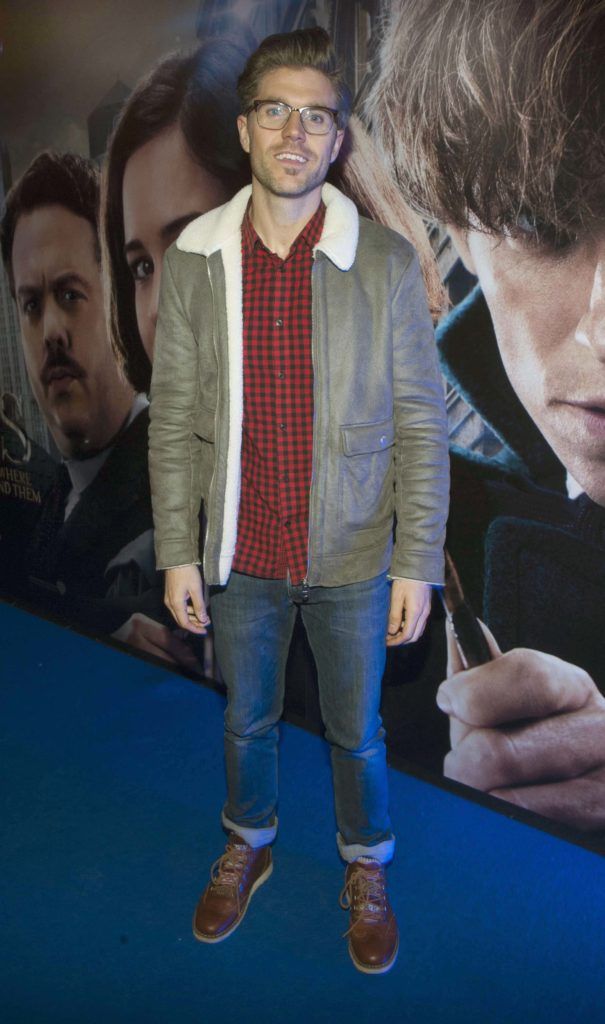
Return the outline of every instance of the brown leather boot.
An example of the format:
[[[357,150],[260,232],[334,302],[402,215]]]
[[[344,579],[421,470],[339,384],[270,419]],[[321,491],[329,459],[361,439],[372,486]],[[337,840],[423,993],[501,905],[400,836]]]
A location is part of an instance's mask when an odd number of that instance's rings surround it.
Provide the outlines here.
[[[268,879],[272,871],[272,855],[269,845],[254,849],[233,831],[229,836],[225,852],[212,866],[210,874],[211,879],[197,904],[193,921],[193,933],[197,940],[210,943],[221,941],[229,936],[240,924],[245,914],[251,897],[255,890]]]
[[[345,877],[345,884],[340,897],[340,904],[345,909],[350,909],[350,926],[345,935],[349,937],[349,953],[356,968],[363,973],[378,974],[387,972],[393,965],[397,956],[399,941],[397,922],[388,900],[384,867],[376,860],[356,860],[348,865]]]

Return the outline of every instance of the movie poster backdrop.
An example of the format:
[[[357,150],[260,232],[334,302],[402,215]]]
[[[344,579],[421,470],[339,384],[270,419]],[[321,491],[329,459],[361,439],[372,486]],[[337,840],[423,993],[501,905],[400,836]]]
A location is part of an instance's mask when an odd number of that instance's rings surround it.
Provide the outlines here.
[[[156,572],[146,455],[149,387],[162,252],[192,216],[225,202],[248,178],[235,131],[234,83],[246,57],[266,34],[319,24],[331,32],[368,129],[374,129],[368,100],[379,71],[382,20],[398,3],[272,0],[262,3],[227,0],[132,0],[129,4],[39,0],[9,9],[0,28],[0,188],[2,202],[26,172],[33,175],[0,282],[0,591],[2,596],[95,635],[161,659],[192,678],[220,680],[210,644],[177,631],[163,607],[161,575]],[[446,225],[435,218],[423,223],[423,263],[442,356],[451,441],[453,486],[449,541],[463,586],[476,613],[491,627],[493,662],[464,677],[464,662],[448,634],[441,604],[436,595],[430,627],[418,645],[390,652],[381,706],[394,762],[465,794],[484,793],[507,801],[506,809],[535,812],[526,819],[600,849],[605,821],[605,703],[593,683],[605,689],[603,528],[599,503],[590,502],[541,435],[540,422],[521,406],[503,370],[489,309],[468,259],[463,264]],[[305,639],[297,629],[288,667],[287,708],[293,720],[321,729],[313,664]],[[513,695],[506,711],[489,704],[487,718],[462,703],[469,687],[489,695],[495,664]],[[106,196],[98,231],[80,207],[65,200],[65,190],[99,189],[97,171],[107,174]],[[39,294],[19,290],[17,276],[53,277],[48,286],[54,315],[38,314]],[[530,707],[522,698],[533,671],[548,681],[558,697]],[[359,205],[388,224],[394,204],[367,201],[353,188]],[[381,176],[368,155],[365,187],[376,194]],[[390,226],[405,230],[406,218],[393,212]],[[438,691],[448,672],[459,689]],[[192,110],[175,128],[186,96]],[[437,273],[446,297],[439,312]]]

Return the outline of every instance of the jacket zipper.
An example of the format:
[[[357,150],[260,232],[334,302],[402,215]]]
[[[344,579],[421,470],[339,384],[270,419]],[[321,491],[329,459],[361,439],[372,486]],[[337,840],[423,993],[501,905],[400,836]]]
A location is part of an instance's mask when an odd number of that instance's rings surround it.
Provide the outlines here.
[[[318,391],[318,379],[315,328],[316,318],[315,314],[316,300],[316,290],[313,286],[317,256],[313,253],[311,292],[312,297],[311,320],[311,350],[313,370],[313,391],[314,397],[313,408],[314,426],[313,433],[311,478],[309,490],[309,515],[307,549],[307,569],[306,574],[301,584],[301,592],[303,603],[309,600],[309,572],[311,557],[312,498],[315,498],[314,492],[315,469],[317,462],[317,452],[318,438],[320,434],[319,427],[319,418],[320,404],[316,399]]]

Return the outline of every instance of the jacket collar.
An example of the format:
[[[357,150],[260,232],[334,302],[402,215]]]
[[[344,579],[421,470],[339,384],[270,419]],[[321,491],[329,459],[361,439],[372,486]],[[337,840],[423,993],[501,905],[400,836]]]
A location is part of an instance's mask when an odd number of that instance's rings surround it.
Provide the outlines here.
[[[176,243],[177,248],[183,252],[196,253],[207,257],[223,248],[226,242],[239,233],[252,190],[250,184],[238,192],[230,202],[199,217],[188,224],[178,237]],[[314,250],[323,252],[341,271],[348,271],[355,260],[359,229],[359,220],[357,210],[353,202],[332,185],[325,183],[322,189],[322,199],[327,207],[322,235]]]

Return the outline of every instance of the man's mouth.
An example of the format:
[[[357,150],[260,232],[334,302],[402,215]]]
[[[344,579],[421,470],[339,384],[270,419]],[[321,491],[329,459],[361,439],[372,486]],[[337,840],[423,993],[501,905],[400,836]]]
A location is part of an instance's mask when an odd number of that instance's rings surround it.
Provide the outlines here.
[[[288,151],[276,153],[275,158],[281,162],[288,162],[292,161],[299,164],[305,164],[309,159],[299,153]]]
[[[61,382],[66,382],[79,379],[85,374],[79,367],[62,365],[57,365],[46,369],[42,373],[42,381],[47,389],[53,384],[57,385]]]
[[[566,403],[576,409],[590,413],[605,415],[605,400],[591,397],[585,400],[570,400]]]
[[[599,397],[591,398],[580,400],[569,400],[563,403],[572,415],[574,421],[587,436],[595,438],[605,438],[605,401]]]

